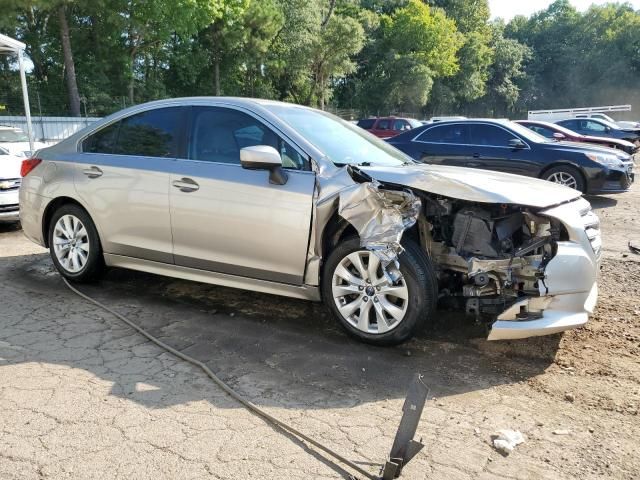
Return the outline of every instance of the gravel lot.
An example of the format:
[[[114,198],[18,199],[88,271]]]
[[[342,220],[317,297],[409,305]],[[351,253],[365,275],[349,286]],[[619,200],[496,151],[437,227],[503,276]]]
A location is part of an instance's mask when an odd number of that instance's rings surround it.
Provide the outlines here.
[[[602,218],[605,245],[600,300],[596,315],[586,328],[559,336],[504,343],[487,343],[476,328],[457,318],[446,322],[434,335],[421,337],[402,347],[382,349],[358,344],[342,334],[320,305],[113,269],[99,285],[81,288],[138,323],[168,343],[206,362],[216,373],[256,403],[377,474],[393,440],[407,386],[414,372],[423,373],[433,396],[426,406],[418,432],[427,447],[404,471],[403,479],[555,479],[638,478],[640,459],[640,256],[628,251],[628,240],[640,241],[640,186],[628,194],[590,199]],[[0,479],[61,478],[166,478],[273,479],[346,478],[348,474],[302,443],[275,430],[231,400],[197,370],[152,345],[116,319],[72,294],[54,271],[46,252],[27,241],[16,227],[0,226]],[[491,448],[491,435],[502,428],[520,429],[527,441],[506,458]]]

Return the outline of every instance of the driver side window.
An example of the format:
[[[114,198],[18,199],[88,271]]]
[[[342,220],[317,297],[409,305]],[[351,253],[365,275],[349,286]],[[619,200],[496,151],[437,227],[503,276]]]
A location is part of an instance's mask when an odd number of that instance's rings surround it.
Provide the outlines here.
[[[189,133],[187,159],[240,165],[240,150],[247,146],[266,145],[275,148],[281,155],[284,168],[299,170],[310,170],[309,161],[289,144],[252,116],[236,110],[220,107],[206,107],[197,106],[192,107],[191,122]]]

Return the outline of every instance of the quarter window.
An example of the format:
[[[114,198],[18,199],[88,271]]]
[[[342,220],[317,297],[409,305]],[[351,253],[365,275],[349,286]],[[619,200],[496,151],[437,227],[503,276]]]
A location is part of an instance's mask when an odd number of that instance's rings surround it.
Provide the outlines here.
[[[219,107],[193,107],[191,126],[189,137],[188,158],[194,160],[234,164],[240,165],[240,149],[250,146],[263,145],[271,146],[280,152],[284,168],[300,170],[309,170],[309,162],[289,144],[274,133],[258,120],[244,113],[231,109]]]

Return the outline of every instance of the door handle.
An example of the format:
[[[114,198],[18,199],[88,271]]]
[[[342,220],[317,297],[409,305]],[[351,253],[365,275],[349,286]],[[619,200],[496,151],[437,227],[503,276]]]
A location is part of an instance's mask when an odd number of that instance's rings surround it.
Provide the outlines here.
[[[480,158],[480,154],[479,153],[475,153],[471,156],[474,158]]]
[[[185,177],[179,180],[174,180],[172,183],[173,186],[177,188],[181,191],[186,193],[191,192],[197,191],[199,189],[199,185],[193,180]]]
[[[103,171],[99,168],[95,166],[90,167],[83,170],[83,174],[90,178],[97,178],[103,175]]]

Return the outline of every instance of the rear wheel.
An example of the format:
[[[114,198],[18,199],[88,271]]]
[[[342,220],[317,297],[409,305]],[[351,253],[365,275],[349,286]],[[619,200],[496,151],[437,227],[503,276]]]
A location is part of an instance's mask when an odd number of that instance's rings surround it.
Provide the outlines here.
[[[574,167],[562,165],[562,166],[555,167],[545,172],[543,178],[548,181],[563,185],[580,191],[584,193],[585,191],[585,182],[580,172]]]
[[[68,204],[62,206],[56,210],[51,219],[49,226],[49,244],[52,260],[57,269],[65,278],[78,282],[87,282],[96,280],[103,271],[104,263],[101,247],[97,231],[90,217],[85,210],[76,205]]]
[[[432,319],[437,299],[437,286],[434,282],[436,278],[429,260],[416,244],[409,241],[405,242],[405,250],[399,257],[402,278],[395,282],[389,282],[383,273],[380,261],[372,252],[361,247],[358,238],[354,237],[342,242],[329,256],[324,271],[322,288],[324,301],[342,326],[346,329],[349,334],[365,342],[378,345],[393,345],[401,343],[409,339]]]

